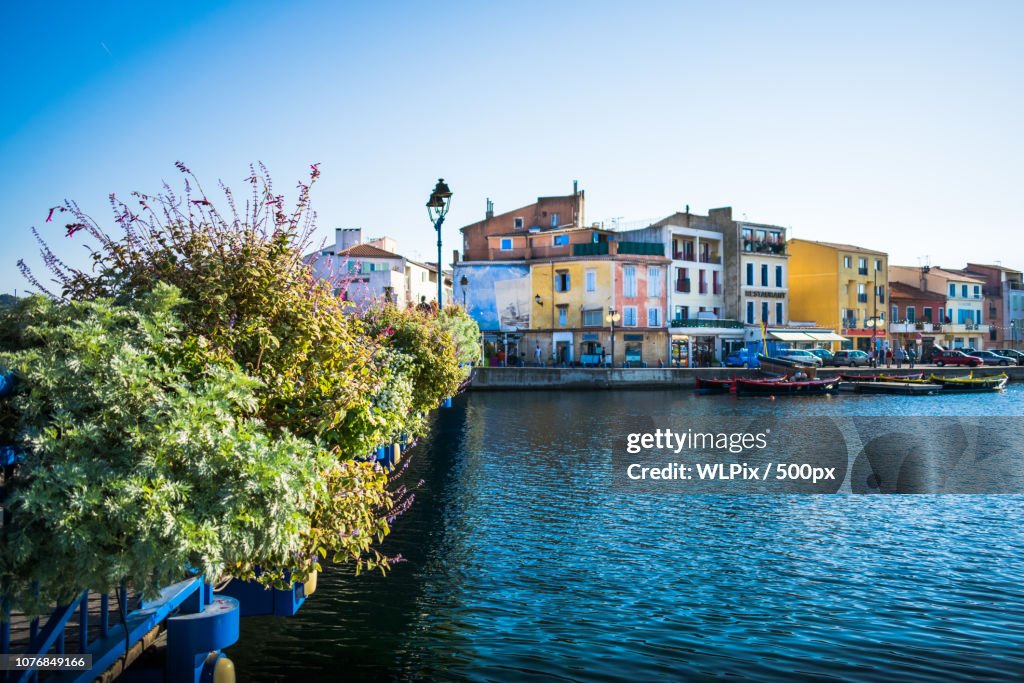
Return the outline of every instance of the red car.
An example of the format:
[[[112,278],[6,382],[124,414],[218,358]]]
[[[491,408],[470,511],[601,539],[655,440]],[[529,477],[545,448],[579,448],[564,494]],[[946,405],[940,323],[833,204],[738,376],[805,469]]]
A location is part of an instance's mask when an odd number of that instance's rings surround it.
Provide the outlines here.
[[[940,367],[947,365],[965,365],[973,368],[983,364],[982,360],[976,357],[970,356],[958,350],[947,350],[935,356],[933,360],[936,365]]]

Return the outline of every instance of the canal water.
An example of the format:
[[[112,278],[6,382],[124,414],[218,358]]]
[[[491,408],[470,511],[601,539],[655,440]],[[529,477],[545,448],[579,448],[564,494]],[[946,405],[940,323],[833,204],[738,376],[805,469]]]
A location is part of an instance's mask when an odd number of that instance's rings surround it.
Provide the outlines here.
[[[244,619],[239,644],[229,650],[241,681],[401,680],[589,680],[701,679],[719,675],[761,680],[816,679],[930,681],[943,679],[1020,680],[1024,667],[1024,495],[924,496],[642,495],[616,492],[610,487],[611,444],[640,419],[653,415],[876,415],[1023,416],[1024,388],[1018,385],[1004,393],[953,397],[834,396],[780,399],[703,396],[687,391],[474,393],[457,399],[453,408],[436,414],[432,437],[416,448],[406,478],[424,481],[413,508],[398,522],[385,550],[407,558],[386,577],[329,570],[297,617]]]

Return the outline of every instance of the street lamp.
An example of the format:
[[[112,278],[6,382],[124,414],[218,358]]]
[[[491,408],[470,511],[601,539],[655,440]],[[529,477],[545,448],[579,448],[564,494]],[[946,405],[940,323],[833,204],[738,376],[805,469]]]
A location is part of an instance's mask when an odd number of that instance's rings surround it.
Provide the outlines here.
[[[438,311],[442,308],[443,279],[442,258],[442,245],[441,230],[444,219],[449,209],[452,192],[442,178],[439,179],[426,205],[428,209],[428,216],[432,222],[437,233],[437,246],[438,250],[437,269],[437,293]]]
[[[464,309],[468,310],[466,301],[467,293],[467,289],[469,285],[469,281],[467,277],[463,275],[460,280],[460,285],[463,290],[463,297]]]
[[[621,318],[620,314],[613,308],[609,308],[606,318],[610,322],[611,336],[611,367],[614,368],[615,342],[614,329],[615,331],[615,323],[619,321]]]

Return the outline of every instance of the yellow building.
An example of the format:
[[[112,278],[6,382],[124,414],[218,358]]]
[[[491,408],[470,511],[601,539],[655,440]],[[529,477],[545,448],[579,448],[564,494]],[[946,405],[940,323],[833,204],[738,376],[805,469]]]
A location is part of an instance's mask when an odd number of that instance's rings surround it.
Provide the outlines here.
[[[655,367],[666,359],[667,349],[666,307],[668,274],[667,259],[653,254],[620,254],[590,258],[582,257],[532,262],[531,267],[532,300],[529,331],[523,339],[528,361],[532,361],[539,345],[544,363],[596,365],[613,359],[616,366],[626,365]],[[609,311],[615,311],[614,344],[612,340],[613,323],[609,320]]]
[[[851,340],[843,346],[868,351],[874,338],[877,349],[885,347],[887,330],[886,319],[888,284],[888,266],[886,253],[851,245],[792,239],[788,243],[789,255],[789,276],[790,320],[814,322],[821,327],[832,329]]]

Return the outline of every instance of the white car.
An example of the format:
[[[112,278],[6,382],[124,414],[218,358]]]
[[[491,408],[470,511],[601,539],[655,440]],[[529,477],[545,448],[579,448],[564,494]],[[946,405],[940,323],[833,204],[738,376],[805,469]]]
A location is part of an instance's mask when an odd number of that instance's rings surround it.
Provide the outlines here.
[[[806,350],[798,349],[787,349],[780,352],[778,356],[785,359],[792,360],[805,365],[812,365],[816,367],[822,367],[823,363],[822,359]]]

